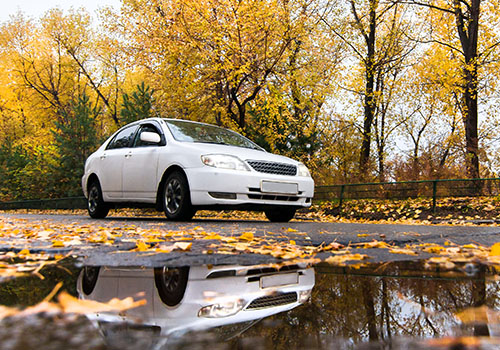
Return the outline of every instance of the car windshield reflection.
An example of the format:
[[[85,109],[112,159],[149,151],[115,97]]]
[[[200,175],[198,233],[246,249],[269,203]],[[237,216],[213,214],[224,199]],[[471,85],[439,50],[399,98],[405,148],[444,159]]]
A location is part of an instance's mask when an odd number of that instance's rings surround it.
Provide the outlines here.
[[[85,267],[80,273],[77,283],[77,291],[81,299],[107,302],[113,298],[122,298],[131,297],[145,299],[146,303],[139,307],[122,312],[94,313],[87,316],[111,342],[114,338],[123,339],[123,332],[135,338],[155,337],[162,342],[178,337],[188,332],[229,325],[240,324],[239,329],[246,330],[260,319],[295,308],[309,300],[315,282],[314,269],[298,265],[284,266],[280,268],[265,265],[249,266],[226,266],[217,266],[138,268]]]
[[[218,144],[247,148],[259,150],[263,150],[263,149],[248,139],[233,131],[212,125],[179,120],[171,120],[165,119],[166,123],[173,136],[177,141]]]

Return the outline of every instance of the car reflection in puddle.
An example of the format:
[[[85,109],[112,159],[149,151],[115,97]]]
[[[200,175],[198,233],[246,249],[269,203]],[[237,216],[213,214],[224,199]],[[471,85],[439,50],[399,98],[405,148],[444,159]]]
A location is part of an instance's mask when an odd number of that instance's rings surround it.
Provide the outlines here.
[[[101,330],[109,346],[130,348],[131,342],[139,342],[141,346],[162,347],[173,339],[179,339],[185,332],[242,323],[245,329],[252,325],[251,321],[257,321],[272,315],[293,309],[309,300],[315,282],[314,269],[301,267],[297,265],[283,266],[278,269],[271,266],[226,266],[215,267],[201,266],[194,267],[128,268],[84,267],[81,272],[77,281],[77,291],[81,299],[106,302],[113,298],[123,298],[131,296],[138,296],[146,300],[146,304],[119,314],[113,313],[94,313],[86,316]],[[148,339],[143,338],[146,333]]]
[[[404,350],[500,349],[500,281],[498,267],[469,263],[457,263],[452,270],[415,261],[351,266],[314,265],[314,269],[303,266],[282,267],[278,270],[274,266],[228,266],[148,269],[136,268],[76,267],[74,260],[54,266],[48,266],[40,272],[44,279],[35,276],[13,279],[0,285],[0,302],[6,306],[24,308],[35,304],[38,312],[3,318],[0,323],[0,350],[42,349],[71,350],[204,349],[268,349]],[[78,307],[86,316],[51,311],[41,303],[59,282],[63,282],[62,290],[86,300],[95,300],[106,303],[112,298],[132,297],[136,300],[144,299],[148,302],[141,307],[118,313],[93,313],[92,303],[81,300]],[[310,296],[310,301],[300,305]]]

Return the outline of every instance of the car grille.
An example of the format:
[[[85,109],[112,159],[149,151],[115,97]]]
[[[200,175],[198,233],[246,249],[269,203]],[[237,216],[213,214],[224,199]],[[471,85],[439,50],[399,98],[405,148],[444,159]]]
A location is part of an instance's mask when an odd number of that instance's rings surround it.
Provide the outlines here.
[[[296,175],[297,171],[297,167],[294,165],[282,163],[263,161],[247,160],[248,164],[255,170],[259,172],[280,175],[287,175],[292,176]]]
[[[259,309],[279,306],[293,303],[297,301],[297,292],[291,292],[289,293],[283,293],[272,295],[261,297],[254,300],[248,305],[246,309],[249,310]]]
[[[263,200],[278,201],[290,201],[288,202],[298,201],[299,197],[292,196],[274,195],[254,194],[248,194],[248,198],[251,199]]]

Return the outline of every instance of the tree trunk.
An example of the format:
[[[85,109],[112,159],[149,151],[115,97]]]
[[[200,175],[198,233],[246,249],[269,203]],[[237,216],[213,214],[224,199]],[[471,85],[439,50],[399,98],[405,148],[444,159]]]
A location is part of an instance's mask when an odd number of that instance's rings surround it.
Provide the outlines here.
[[[477,59],[479,18],[480,12],[480,4],[481,0],[472,0],[465,13],[462,10],[460,0],[454,0],[454,12],[459,36],[465,61],[465,67],[463,68],[464,88],[462,105],[466,144],[466,164],[467,176],[470,178],[479,178],[478,142],[478,64]]]
[[[371,129],[375,114],[375,108],[376,106],[374,93],[375,71],[375,59],[376,25],[376,12],[378,4],[378,0],[370,0],[370,11],[369,16],[370,20],[369,25],[369,31],[365,37],[367,48],[367,55],[365,61],[365,74],[366,80],[364,98],[364,117],[361,149],[360,154],[359,172],[360,178],[367,178],[370,154],[371,136]],[[362,24],[359,20],[357,25],[361,26]]]

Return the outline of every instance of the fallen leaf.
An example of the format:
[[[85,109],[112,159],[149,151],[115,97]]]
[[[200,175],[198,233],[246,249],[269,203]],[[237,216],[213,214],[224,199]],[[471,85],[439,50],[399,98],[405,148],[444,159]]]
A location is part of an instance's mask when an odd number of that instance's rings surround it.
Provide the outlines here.
[[[500,256],[500,242],[496,243],[491,247],[491,249],[489,255],[492,256]]]
[[[394,248],[389,251],[389,252],[395,254],[396,254],[415,255],[413,256],[418,255],[418,253],[412,250],[408,249],[396,248]]]
[[[176,242],[173,247],[184,251],[189,250],[191,249],[192,245],[192,243],[182,242]]]
[[[115,298],[106,303],[103,303],[91,300],[82,300],[74,297],[65,292],[61,292],[58,297],[59,304],[64,312],[82,314],[87,314],[95,312],[118,312],[138,307],[146,304],[146,300],[142,300],[134,301],[132,297],[128,297],[122,300]]]
[[[240,235],[239,239],[241,240],[252,241],[254,238],[254,234],[251,232],[244,232],[244,233]]]

